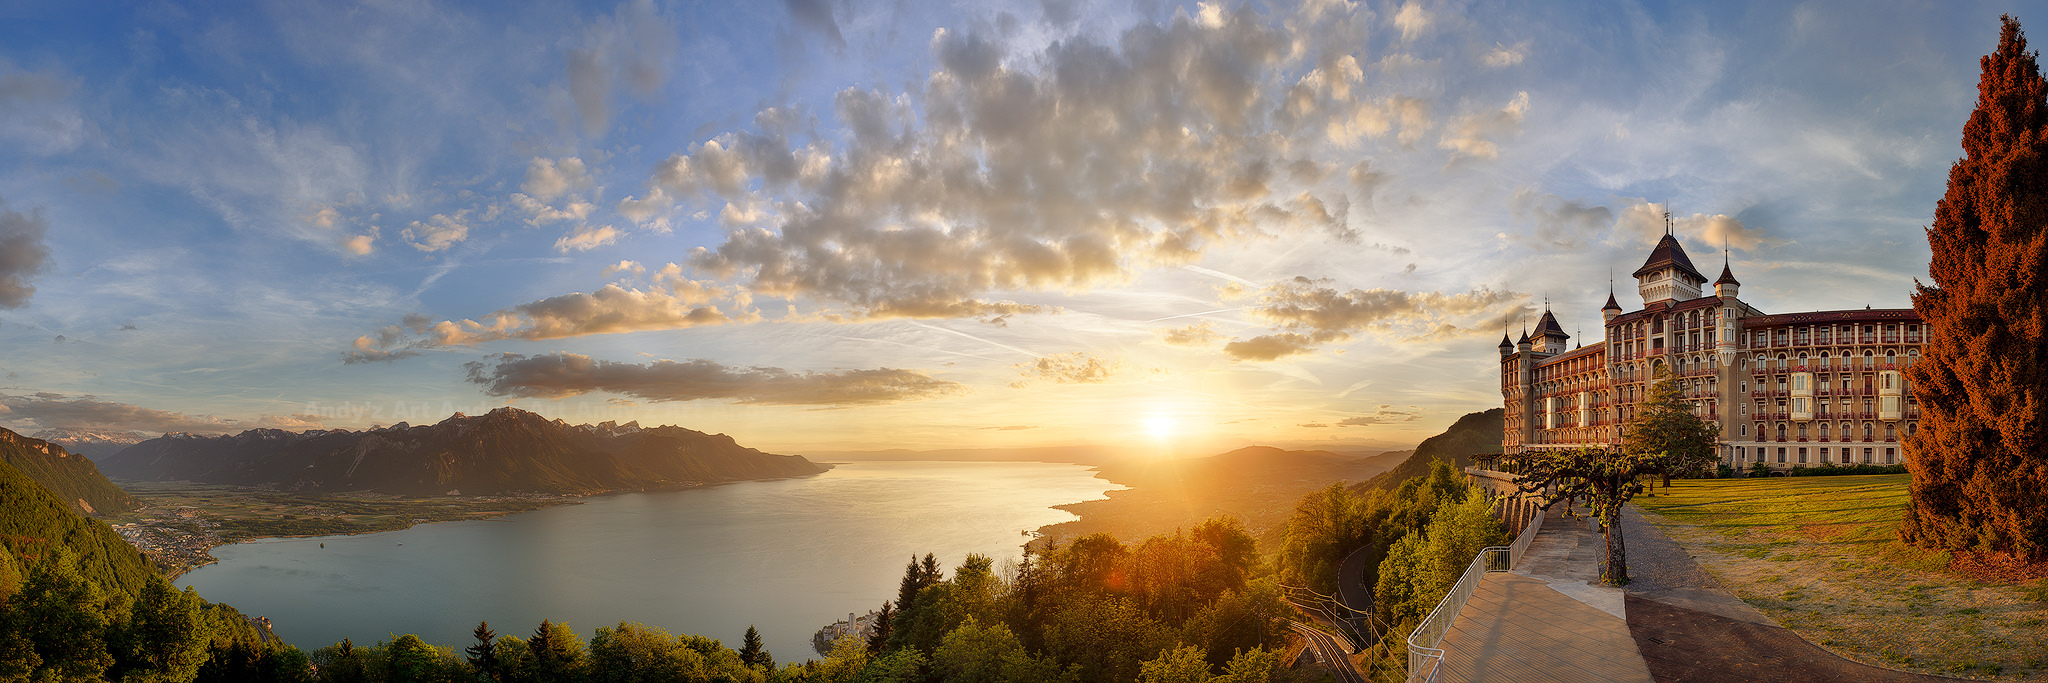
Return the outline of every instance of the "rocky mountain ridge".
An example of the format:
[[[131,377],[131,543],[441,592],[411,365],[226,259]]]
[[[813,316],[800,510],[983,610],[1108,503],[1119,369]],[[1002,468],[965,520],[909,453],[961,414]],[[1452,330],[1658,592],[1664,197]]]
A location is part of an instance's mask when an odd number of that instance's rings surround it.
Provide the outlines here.
[[[368,491],[408,495],[584,494],[815,474],[829,469],[798,456],[769,454],[739,445],[732,437],[671,426],[644,428],[636,423],[575,425],[507,406],[476,417],[458,413],[434,425],[398,424],[366,431],[257,429],[220,437],[175,433],[137,444],[102,461],[106,472],[120,479],[179,480],[317,492]]]
[[[0,428],[0,459],[43,486],[77,513],[92,514],[130,510],[139,506],[140,502],[108,480],[90,459],[67,450],[61,445]]]

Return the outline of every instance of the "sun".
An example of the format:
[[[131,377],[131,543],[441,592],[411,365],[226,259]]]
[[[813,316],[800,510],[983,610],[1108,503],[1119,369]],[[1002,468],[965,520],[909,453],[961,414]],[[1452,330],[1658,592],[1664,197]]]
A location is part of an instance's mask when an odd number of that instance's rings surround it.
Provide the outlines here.
[[[1171,415],[1156,414],[1143,418],[1142,425],[1144,430],[1147,434],[1156,439],[1163,439],[1173,436],[1176,431],[1176,421]]]

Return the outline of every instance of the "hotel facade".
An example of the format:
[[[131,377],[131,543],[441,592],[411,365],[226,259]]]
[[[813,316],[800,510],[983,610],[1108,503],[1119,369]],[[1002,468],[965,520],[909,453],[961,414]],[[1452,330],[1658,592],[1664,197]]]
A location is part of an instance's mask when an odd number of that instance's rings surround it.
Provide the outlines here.
[[[1624,427],[1647,396],[1658,366],[1668,367],[1694,413],[1718,428],[1720,462],[1742,472],[1761,462],[1772,470],[1852,464],[1902,464],[1901,441],[1916,430],[1919,409],[1901,371],[1918,361],[1926,330],[1913,309],[1870,309],[1768,314],[1738,299],[1739,284],[1726,263],[1710,294],[1701,289],[1707,282],[1669,231],[1634,274],[1643,303],[1641,310],[1624,311],[1611,294],[1602,312],[1605,341],[1575,348],[1552,312],[1546,309],[1536,327],[1514,342],[1504,336],[1500,345],[1501,387],[1505,408],[1503,451],[1510,455],[1531,451],[1620,446]]]

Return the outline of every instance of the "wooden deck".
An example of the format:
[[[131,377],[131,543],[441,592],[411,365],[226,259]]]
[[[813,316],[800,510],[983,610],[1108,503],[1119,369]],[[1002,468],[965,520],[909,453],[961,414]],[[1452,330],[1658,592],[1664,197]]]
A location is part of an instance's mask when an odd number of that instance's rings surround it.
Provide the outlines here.
[[[1625,622],[1622,591],[1597,585],[1599,560],[1604,542],[1583,520],[1558,518],[1545,523],[1514,572],[1486,574],[1451,626],[1440,647],[1447,651],[1440,680],[1446,683],[1490,681],[1579,683],[1604,682],[1650,683],[1651,676]]]

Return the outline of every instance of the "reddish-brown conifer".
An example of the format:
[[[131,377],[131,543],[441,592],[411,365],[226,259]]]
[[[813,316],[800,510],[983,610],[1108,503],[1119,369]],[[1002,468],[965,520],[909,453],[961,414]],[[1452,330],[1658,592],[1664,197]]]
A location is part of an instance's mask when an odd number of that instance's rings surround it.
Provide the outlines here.
[[[2048,558],[2048,457],[2043,438],[2048,422],[2048,231],[2048,87],[2015,19],[2006,15],[1997,52],[1981,59],[1980,99],[1963,130],[1964,157],[1952,166],[1946,195],[1938,204],[1930,238],[1932,285],[1921,285],[1912,300],[1929,331],[1923,359],[1906,371],[1922,412],[1918,430],[1904,443],[1912,479],[1911,503],[1900,531],[1904,539],[1928,547],[2001,551],[2032,560]]]

